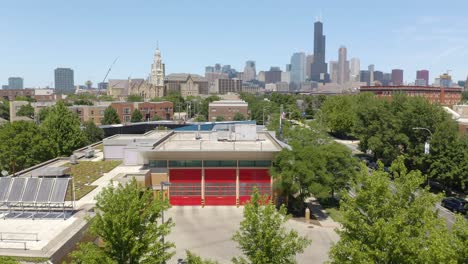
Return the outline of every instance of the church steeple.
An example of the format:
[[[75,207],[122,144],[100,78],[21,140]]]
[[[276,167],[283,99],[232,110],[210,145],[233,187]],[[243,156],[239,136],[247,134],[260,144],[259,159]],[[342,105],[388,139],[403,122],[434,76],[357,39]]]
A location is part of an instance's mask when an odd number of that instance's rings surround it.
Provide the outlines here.
[[[161,56],[161,53],[159,49],[159,44],[157,41],[157,45],[154,56],[154,61],[151,68],[150,81],[151,84],[160,87],[164,85],[164,67]]]

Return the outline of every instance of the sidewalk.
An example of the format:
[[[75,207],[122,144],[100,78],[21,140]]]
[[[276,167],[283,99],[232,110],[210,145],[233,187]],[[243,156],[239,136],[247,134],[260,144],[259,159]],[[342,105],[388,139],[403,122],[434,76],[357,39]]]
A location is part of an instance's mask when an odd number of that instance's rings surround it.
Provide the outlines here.
[[[314,196],[306,200],[307,203],[309,203],[309,209],[311,213],[311,218],[316,218],[319,222],[322,227],[341,228],[341,224],[333,220],[326,212]]]

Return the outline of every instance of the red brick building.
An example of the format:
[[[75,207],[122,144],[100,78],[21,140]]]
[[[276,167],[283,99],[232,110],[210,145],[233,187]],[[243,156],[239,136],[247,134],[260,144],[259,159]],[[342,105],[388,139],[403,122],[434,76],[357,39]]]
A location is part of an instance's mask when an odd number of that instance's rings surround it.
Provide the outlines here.
[[[360,92],[372,92],[378,96],[385,97],[392,97],[393,94],[398,93],[403,93],[409,96],[420,96],[425,98],[432,103],[438,103],[441,105],[450,107],[460,102],[462,97],[462,88],[423,86],[402,86],[360,86]]]
[[[155,116],[159,116],[163,120],[169,120],[173,119],[173,102],[164,101],[162,102],[115,102],[111,104],[111,107],[115,109],[122,123],[129,123],[131,120],[131,115],[135,109],[139,109],[143,116],[143,120],[152,120]]]

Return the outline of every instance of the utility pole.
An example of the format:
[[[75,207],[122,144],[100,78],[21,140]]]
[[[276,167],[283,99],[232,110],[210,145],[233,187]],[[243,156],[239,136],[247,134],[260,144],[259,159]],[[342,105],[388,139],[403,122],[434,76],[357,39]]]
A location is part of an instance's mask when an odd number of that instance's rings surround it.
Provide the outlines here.
[[[280,117],[279,124],[279,139],[282,140],[283,140],[283,129],[282,125],[283,111],[283,106],[281,103],[280,110],[280,114],[279,119]]]

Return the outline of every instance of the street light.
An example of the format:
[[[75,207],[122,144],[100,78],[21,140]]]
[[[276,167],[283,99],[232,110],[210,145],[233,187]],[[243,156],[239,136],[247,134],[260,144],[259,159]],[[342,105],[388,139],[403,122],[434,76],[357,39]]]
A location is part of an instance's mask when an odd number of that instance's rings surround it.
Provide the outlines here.
[[[160,181],[161,191],[161,197],[162,201],[164,199],[164,195],[163,190],[164,192],[164,186],[168,187],[171,186],[171,183],[166,181],[162,181],[161,183]],[[165,253],[165,242],[164,231],[162,234],[162,242],[163,256]],[[163,208],[161,216],[162,218],[162,225],[164,225],[164,210]],[[165,260],[164,263],[166,263]]]

